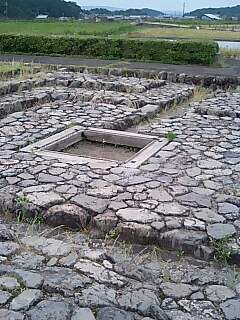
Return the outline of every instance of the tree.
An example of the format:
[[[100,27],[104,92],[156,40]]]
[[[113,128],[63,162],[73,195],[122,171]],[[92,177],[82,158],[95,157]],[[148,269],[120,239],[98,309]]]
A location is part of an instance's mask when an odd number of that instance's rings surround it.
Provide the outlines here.
[[[57,18],[63,15],[70,17],[79,18],[81,10],[80,6],[79,6],[74,2],[67,2],[63,0],[8,0],[8,17],[18,19],[30,19],[34,18],[39,14],[47,14],[51,17]],[[0,0],[0,16],[3,17],[5,16],[5,4],[6,0]]]

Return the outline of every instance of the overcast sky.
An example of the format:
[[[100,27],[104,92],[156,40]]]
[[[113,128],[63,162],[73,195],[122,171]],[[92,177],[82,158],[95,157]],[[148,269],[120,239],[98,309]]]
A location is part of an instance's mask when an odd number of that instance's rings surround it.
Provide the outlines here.
[[[85,6],[108,6],[120,8],[141,8],[145,7],[162,10],[166,11],[167,10],[182,10],[184,0],[130,0],[132,1],[126,0],[74,0],[79,4]],[[186,11],[188,11],[199,8],[208,7],[213,7],[232,6],[240,4],[240,0],[185,0],[186,4]]]

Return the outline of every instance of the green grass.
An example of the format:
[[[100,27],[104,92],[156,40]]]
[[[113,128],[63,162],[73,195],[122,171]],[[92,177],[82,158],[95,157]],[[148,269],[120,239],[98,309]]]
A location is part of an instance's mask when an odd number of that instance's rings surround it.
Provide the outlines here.
[[[204,40],[217,40],[240,41],[240,32],[225,31],[215,30],[199,29],[201,30],[186,28],[179,28],[175,27],[171,28],[163,27],[139,27],[136,31],[128,33],[128,36],[132,38],[159,38],[182,39],[192,39],[197,40],[195,39]]]
[[[214,249],[214,258],[218,261],[224,264],[228,264],[231,260],[232,256],[232,250],[229,244],[231,240],[231,237],[227,236],[225,236],[225,237],[219,240],[214,239],[210,239],[210,243],[211,247]]]
[[[129,32],[134,31],[135,27],[129,23],[121,22],[92,23],[86,22],[45,22],[23,21],[5,21],[7,22],[0,21],[0,34],[13,34],[36,35],[48,35],[58,36],[62,35],[67,36],[80,36],[84,35],[101,36],[116,35]]]
[[[226,58],[236,59],[240,59],[240,49],[220,49],[220,51],[223,57]]]
[[[153,39],[162,38],[204,40],[240,40],[240,31],[236,32],[232,32],[232,28],[240,28],[240,25],[234,24],[232,25],[228,24],[224,25],[216,24],[206,24],[202,21],[196,21],[201,24],[201,30],[196,30],[196,29],[192,20],[193,25],[188,24],[186,21],[181,21],[181,25],[176,21],[168,22],[166,21],[162,27],[142,27],[133,25],[127,22],[101,22],[97,23],[93,22],[79,22],[75,21],[71,22],[46,21],[48,22],[28,21],[0,21],[0,34],[34,35],[51,36],[67,36],[72,37],[99,36],[104,37],[108,36],[125,38],[128,37],[132,38]]]
[[[0,62],[0,81],[4,81],[12,77],[20,79],[25,79],[36,75],[38,72],[43,71],[48,71],[50,68],[47,66],[41,66],[37,64],[29,63],[27,64],[19,62],[11,61],[13,62]]]
[[[239,21],[225,20],[216,21],[212,21],[196,19],[187,19],[183,20],[175,19],[168,20],[164,19],[165,20],[161,20],[161,22],[170,24],[185,25],[195,26],[197,25],[204,26],[208,26],[213,27],[211,26],[217,27],[222,26],[220,27],[231,26],[240,26],[240,25]]]
[[[171,142],[176,139],[177,136],[176,133],[172,132],[168,132],[165,136],[168,140],[170,142]]]
[[[20,70],[21,66],[22,67],[21,63],[0,63],[0,74],[3,73],[3,74],[5,73],[14,72]]]

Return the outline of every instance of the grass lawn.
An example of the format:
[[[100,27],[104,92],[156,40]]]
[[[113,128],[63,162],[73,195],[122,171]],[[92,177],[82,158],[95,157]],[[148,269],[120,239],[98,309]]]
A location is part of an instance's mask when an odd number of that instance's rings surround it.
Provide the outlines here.
[[[0,73],[3,73],[14,72],[21,69],[23,67],[21,63],[2,63],[4,62],[0,63]]]
[[[184,39],[192,39],[197,40],[195,39],[208,40],[220,40],[233,41],[240,40],[240,32],[224,31],[199,29],[201,30],[193,29],[180,28],[150,27],[145,28],[140,26],[135,32],[129,32],[128,36],[134,38],[161,38]]]
[[[0,62],[0,81],[6,80],[14,76],[14,78],[23,79],[31,77],[36,75],[37,73],[41,71],[46,70],[46,71],[50,69],[48,66],[41,66],[37,64],[30,63],[26,64],[25,63],[12,61],[13,62]]]
[[[187,25],[183,28],[179,27],[175,24],[175,27],[167,27],[166,25],[161,27],[156,26],[154,27],[135,26],[127,22],[100,22],[96,23],[92,22],[81,22],[75,21],[71,22],[45,21],[41,22],[35,21],[0,21],[0,34],[17,34],[58,36],[62,35],[65,36],[73,36],[77,37],[86,36],[108,36],[126,38],[124,37],[137,38],[165,38],[182,39],[225,40],[240,40],[240,32],[234,32],[230,30],[216,30],[204,29],[196,30]]]
[[[46,22],[24,21],[0,21],[0,34],[15,34],[38,35],[55,35],[74,36],[89,35],[100,36],[115,35],[129,32],[135,30],[135,27],[129,23],[121,22],[92,23],[84,22]]]
[[[220,53],[222,54],[224,58],[239,59],[240,57],[240,49],[220,49]]]

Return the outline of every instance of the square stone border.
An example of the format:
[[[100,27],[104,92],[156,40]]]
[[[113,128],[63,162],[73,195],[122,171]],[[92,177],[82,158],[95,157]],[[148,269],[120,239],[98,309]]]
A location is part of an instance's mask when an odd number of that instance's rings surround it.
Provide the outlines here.
[[[66,163],[83,164],[87,164],[91,167],[110,167],[119,165],[130,168],[139,168],[142,164],[168,144],[170,142],[165,138],[160,138],[156,136],[146,135],[129,132],[105,129],[91,128],[84,128],[80,126],[75,126],[59,133],[35,143],[29,145],[21,149],[20,151],[29,152],[49,158],[59,159]],[[105,141],[107,143],[115,144],[130,147],[136,147],[141,149],[137,153],[128,160],[124,162],[88,157],[84,157],[68,154],[60,151],[84,139],[87,138],[87,140],[99,142]]]

